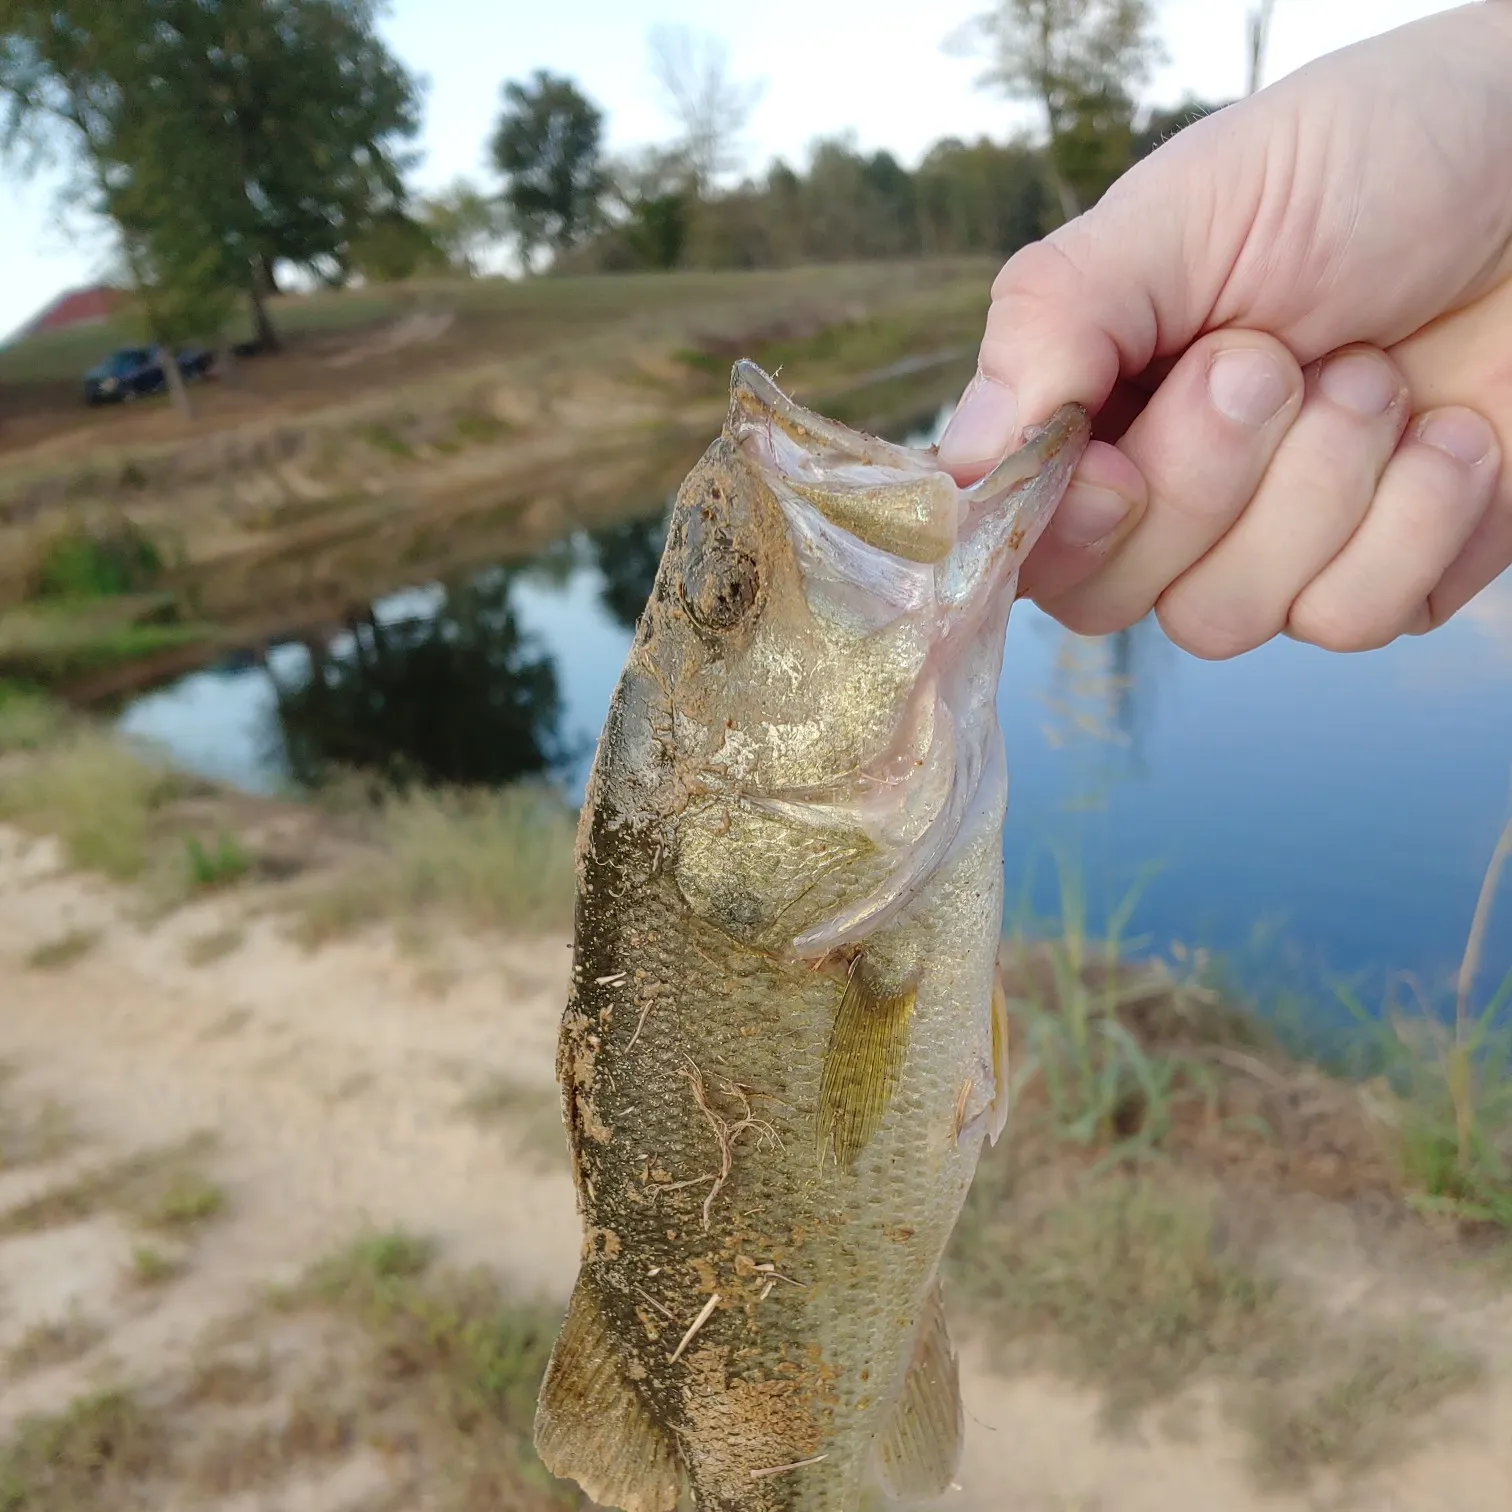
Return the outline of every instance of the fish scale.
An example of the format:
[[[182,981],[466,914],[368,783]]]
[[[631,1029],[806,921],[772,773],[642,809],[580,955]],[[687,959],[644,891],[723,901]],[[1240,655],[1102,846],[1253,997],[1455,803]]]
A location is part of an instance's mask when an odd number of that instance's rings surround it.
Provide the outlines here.
[[[948,706],[961,689],[996,683],[1015,567],[1058,499],[1087,435],[1084,414],[1067,410],[1005,466],[1011,481],[961,493],[960,529],[1015,528],[1018,554],[983,549],[979,532],[943,553],[930,457],[852,433],[792,405],[762,373],[737,365],[727,426],[678,494],[659,574],[601,737],[579,827],[573,983],[559,1042],[558,1071],[584,1233],[579,1276],[542,1390],[535,1437],[546,1466],[624,1512],[671,1512],[684,1485],[698,1508],[726,1512],[856,1512],[869,1490],[916,1498],[946,1489],[960,1452],[962,1412],[937,1270],[988,1132],[1000,1126],[1006,1082],[993,976],[1002,909],[1001,829],[1007,787],[995,710]],[[796,511],[824,511],[830,475],[847,494],[830,508],[829,558],[794,550]],[[956,570],[950,592],[981,597],[964,621],[954,600],[919,592],[919,571],[949,573],[976,547],[980,582]],[[934,765],[907,744],[919,733],[966,742],[961,761]],[[949,730],[919,724],[916,693],[925,677],[938,680]],[[863,594],[908,579],[906,599],[858,601]],[[862,487],[843,476],[859,457],[867,465]],[[772,668],[803,665],[797,684]]]

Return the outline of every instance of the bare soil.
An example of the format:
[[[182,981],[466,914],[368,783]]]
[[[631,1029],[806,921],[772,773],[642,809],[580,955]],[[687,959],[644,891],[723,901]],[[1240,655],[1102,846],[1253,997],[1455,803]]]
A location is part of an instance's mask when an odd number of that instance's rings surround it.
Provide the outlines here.
[[[448,1265],[485,1267],[520,1302],[562,1306],[576,1265],[578,1233],[556,1116],[551,1060],[570,956],[563,936],[522,944],[433,932],[419,955],[382,928],[307,953],[248,891],[197,902],[148,927],[127,894],[62,868],[55,843],[0,831],[0,1120],[0,1446],[28,1414],[57,1413],[112,1385],[179,1405],[163,1419],[134,1418],[127,1399],[109,1399],[115,1459],[149,1458],[171,1432],[179,1475],[154,1491],[153,1507],[316,1512],[453,1505],[421,1477],[400,1420],[357,1413],[353,1344],[333,1317],[268,1308],[267,1297],[366,1230],[433,1235]],[[1269,1208],[1269,1250],[1326,1315],[1426,1327],[1482,1362],[1480,1379],[1422,1416],[1388,1460],[1269,1489],[1253,1468],[1248,1432],[1203,1384],[1114,1425],[1099,1391],[1047,1366],[1000,1375],[1001,1353],[987,1323],[953,1304],[963,1357],[970,1444],[950,1505],[967,1512],[1344,1512],[1504,1512],[1512,1503],[1512,1304],[1479,1264],[1429,1245],[1387,1242],[1359,1205],[1304,1193]],[[103,1470],[82,1500],[5,1502],[14,1507],[136,1507]]]

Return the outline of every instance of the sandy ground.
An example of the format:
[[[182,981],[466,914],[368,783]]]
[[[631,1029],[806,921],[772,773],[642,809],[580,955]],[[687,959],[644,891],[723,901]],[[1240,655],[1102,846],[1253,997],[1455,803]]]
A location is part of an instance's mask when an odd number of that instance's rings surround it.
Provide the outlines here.
[[[560,938],[527,947],[454,941],[419,963],[381,934],[307,954],[230,900],[197,905],[144,930],[109,888],[58,871],[53,847],[0,829],[0,1058],[13,1073],[0,1092],[9,1107],[58,1103],[79,1138],[65,1149],[0,1172],[0,1216],[106,1160],[210,1130],[218,1141],[208,1163],[227,1194],[227,1211],[197,1239],[178,1279],[147,1292],[129,1279],[133,1236],[118,1218],[98,1215],[0,1240],[0,1361],[43,1322],[85,1319],[92,1343],[77,1359],[0,1375],[0,1439],[27,1413],[59,1410],[106,1373],[149,1382],[185,1370],[201,1340],[240,1315],[269,1282],[287,1281],[369,1224],[436,1235],[448,1260],[489,1265],[519,1294],[563,1301],[575,1266],[578,1232],[564,1163],[530,1131],[480,1119],[463,1104],[504,1084],[527,1123],[551,1107],[551,1054],[570,953]],[[1252,1487],[1238,1434],[1202,1399],[1154,1413],[1134,1430],[1105,1431],[1094,1398],[1048,1378],[999,1379],[961,1320],[970,1445],[957,1490],[943,1504],[967,1512],[1310,1512],[1343,1507],[1389,1512],[1505,1512],[1512,1503],[1512,1323],[1505,1305],[1480,1304],[1457,1323],[1491,1350],[1488,1387],[1455,1399],[1429,1425],[1413,1458],[1348,1485],[1317,1484],[1307,1493],[1265,1496]],[[363,1448],[319,1475],[217,1500],[197,1492],[175,1506],[314,1512],[427,1504],[424,1496],[394,1500],[383,1459]],[[1343,1308],[1395,1291],[1403,1315],[1453,1312],[1455,1301],[1373,1268],[1368,1254],[1331,1255],[1330,1287]],[[69,964],[41,970],[33,952],[73,930],[100,931],[94,945]],[[218,959],[191,965],[197,943],[230,926],[241,935]]]

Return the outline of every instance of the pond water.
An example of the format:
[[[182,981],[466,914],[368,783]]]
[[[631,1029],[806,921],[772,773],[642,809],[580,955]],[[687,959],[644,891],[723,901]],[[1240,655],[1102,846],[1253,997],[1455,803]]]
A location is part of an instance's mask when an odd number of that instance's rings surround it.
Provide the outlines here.
[[[1512,794],[1512,574],[1441,631],[1360,656],[1333,656],[1283,639],[1227,664],[1204,663],[1176,649],[1150,620],[1117,638],[1078,640],[1027,603],[1014,609],[999,698],[1013,776],[1005,848],[1011,911],[1054,915],[1060,866],[1075,869],[1095,927],[1136,885],[1142,888],[1131,931],[1161,951],[1175,941],[1220,951],[1253,986],[1285,978],[1325,994],[1330,976],[1347,973],[1376,995],[1390,972],[1408,972],[1441,993],[1459,959],[1485,869]],[[182,767],[256,792],[283,792],[330,761],[392,761],[461,781],[502,781],[547,760],[578,800],[600,724],[660,552],[660,522],[642,520],[565,543],[537,563],[493,569],[463,585],[418,587],[385,599],[328,646],[314,646],[322,676],[310,678],[312,649],[294,642],[200,672],[137,699],[119,716],[123,730],[161,743]],[[1512,969],[1512,875],[1493,917],[1480,978],[1484,996]]]

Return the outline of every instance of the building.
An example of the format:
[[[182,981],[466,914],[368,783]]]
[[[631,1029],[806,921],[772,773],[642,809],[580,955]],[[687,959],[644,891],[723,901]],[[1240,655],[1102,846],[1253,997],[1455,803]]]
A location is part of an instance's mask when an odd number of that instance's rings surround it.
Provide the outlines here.
[[[8,343],[20,341],[40,334],[87,326],[104,324],[126,301],[125,291],[104,284],[66,292],[58,297],[11,336]]]

